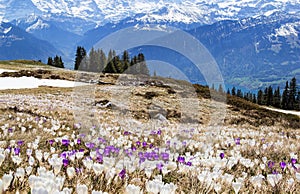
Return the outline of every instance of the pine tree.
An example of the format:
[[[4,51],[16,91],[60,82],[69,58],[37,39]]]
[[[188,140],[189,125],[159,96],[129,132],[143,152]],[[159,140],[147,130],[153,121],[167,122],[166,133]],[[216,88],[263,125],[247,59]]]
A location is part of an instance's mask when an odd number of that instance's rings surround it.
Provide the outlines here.
[[[280,89],[278,86],[277,88],[274,92],[273,105],[274,107],[278,108],[282,107],[280,105],[281,103],[280,102],[281,100]]]
[[[52,57],[48,57],[47,65],[53,66],[53,61]]]
[[[260,105],[264,104],[263,103],[263,93],[261,89],[258,91],[257,98],[257,103]]]
[[[220,93],[224,93],[224,92],[223,88],[221,84],[219,84],[218,92]]]
[[[282,95],[281,106],[282,109],[287,109],[288,107],[289,93],[289,85],[287,80],[285,88]]]
[[[262,105],[267,105],[268,93],[268,88],[267,87],[264,89],[262,101]]]
[[[257,99],[255,94],[253,94],[253,98],[252,102],[255,103],[257,103]]]
[[[64,68],[64,64],[62,60],[61,56],[56,55],[53,60],[50,56],[48,59],[48,64],[52,66],[60,68]]]
[[[234,96],[236,95],[236,88],[234,86],[231,91],[231,95]]]
[[[89,62],[88,69],[86,69],[87,71],[96,72],[97,72],[99,61],[99,57],[95,49],[92,47],[89,53]]]
[[[74,70],[78,70],[80,66],[82,61],[86,56],[86,49],[85,51],[84,47],[78,46],[76,52],[75,59]]]
[[[98,50],[99,59],[99,61],[100,59],[98,67],[98,72],[102,72],[104,69],[107,63],[106,55],[105,54],[103,50],[102,49]]]
[[[122,58],[123,67],[124,73],[129,67],[130,63],[130,59],[129,54],[127,50],[126,49],[123,53]]]
[[[237,91],[237,95],[236,93],[237,97],[243,98],[243,94],[241,90],[242,89],[238,89]]]
[[[290,82],[290,87],[288,99],[288,109],[289,109],[293,110],[296,102],[296,96],[297,88],[296,79],[294,76]]]
[[[149,70],[147,66],[145,58],[143,54],[141,53],[139,53],[137,58],[138,62],[138,72],[139,74],[148,75],[148,76],[150,75]]]
[[[272,86],[269,86],[267,90],[267,96],[266,105],[269,106],[273,106],[273,90]]]

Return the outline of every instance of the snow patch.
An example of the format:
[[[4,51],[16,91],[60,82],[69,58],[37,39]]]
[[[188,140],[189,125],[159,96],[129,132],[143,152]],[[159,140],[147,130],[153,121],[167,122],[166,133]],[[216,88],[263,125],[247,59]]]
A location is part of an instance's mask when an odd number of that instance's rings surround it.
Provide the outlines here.
[[[278,29],[275,30],[276,35],[281,36],[298,36],[298,32],[295,28],[295,24],[287,23],[289,24],[286,24],[282,26]]]
[[[39,79],[32,77],[17,77],[19,78],[11,77],[1,77],[0,80],[0,90],[11,89],[17,89],[34,88],[38,88],[39,86],[43,86],[62,87],[74,87],[79,86],[88,85],[90,84],[80,82],[76,82],[64,80],[57,80],[43,79]]]
[[[26,29],[26,32],[31,32],[35,30],[40,29],[49,28],[49,24],[45,23],[40,19],[38,19],[36,23],[30,26]]]
[[[0,74],[2,74],[4,72],[15,72],[17,71],[5,69],[0,69]]]
[[[283,113],[288,114],[290,114],[300,116],[300,111],[296,111],[286,110],[279,109],[267,107],[265,107],[266,109],[274,111]]]
[[[9,33],[11,31],[12,27],[10,27],[3,30],[4,35],[5,34]]]

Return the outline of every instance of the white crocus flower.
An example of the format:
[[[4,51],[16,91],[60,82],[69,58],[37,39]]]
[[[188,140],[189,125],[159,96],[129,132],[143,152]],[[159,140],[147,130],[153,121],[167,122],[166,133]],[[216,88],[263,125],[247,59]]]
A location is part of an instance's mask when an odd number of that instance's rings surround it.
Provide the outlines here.
[[[238,193],[242,186],[242,183],[240,182],[232,182],[232,186],[236,194]]]
[[[151,177],[152,173],[152,169],[148,167],[149,168],[145,168],[144,170],[146,175],[148,179]]]
[[[97,152],[95,151],[91,151],[90,153],[90,157],[93,159],[95,159],[97,156]]]
[[[0,154],[0,166],[1,166],[5,159],[5,155],[4,154]]]
[[[282,178],[282,174],[268,174],[267,177],[268,182],[270,183],[272,187],[273,187],[278,184],[278,183]]]
[[[287,183],[290,188],[294,183],[296,181],[292,178],[291,178],[287,180]]]
[[[59,176],[55,178],[55,182],[56,184],[59,188],[59,190],[62,190],[64,184],[65,178],[64,176]]]
[[[30,156],[28,160],[28,162],[30,166],[34,165],[35,161],[34,157]]]
[[[84,152],[76,152],[76,158],[80,160],[81,159],[83,158],[84,154]]]
[[[219,193],[220,192],[222,188],[221,184],[217,183],[214,184],[214,189],[216,193]]]
[[[4,174],[2,178],[3,189],[5,192],[8,188],[13,178],[13,175],[11,174]]]
[[[26,169],[26,174],[29,176],[31,173],[33,168],[30,166],[26,167],[25,171]]]
[[[55,161],[54,162],[52,166],[54,170],[54,174],[56,175],[60,172],[62,165],[62,160],[58,158],[53,160]]]
[[[48,194],[47,188],[46,190],[44,187],[35,187],[31,189],[31,194]]]
[[[101,174],[103,172],[104,168],[103,164],[95,163],[93,165],[93,170],[97,176]]]
[[[170,184],[166,184],[161,187],[160,194],[175,194],[175,192],[177,188],[176,184],[175,186],[174,183],[168,183]]]
[[[36,150],[35,153],[35,155],[39,162],[42,162],[43,155],[41,150]]]
[[[227,184],[231,184],[233,179],[234,179],[234,175],[232,175],[227,173],[226,172],[223,176],[224,179]]]
[[[78,184],[76,187],[76,190],[77,194],[88,194],[88,187],[85,185]]]
[[[13,156],[11,157],[14,163],[18,165],[22,162],[22,158],[18,156]]]
[[[113,177],[114,179],[114,177],[116,173],[116,172],[115,168],[112,168],[106,172],[105,177],[107,181],[108,179],[109,184],[111,180]]]
[[[128,185],[127,185],[125,190],[125,194],[142,194],[141,188],[138,186],[132,185],[134,184],[130,184]]]
[[[148,181],[146,184],[146,191],[150,193],[157,194],[160,192],[163,185],[163,182],[160,181],[155,179],[156,180]]]
[[[93,160],[88,159],[85,159],[84,161],[83,159],[83,163],[85,167],[89,170],[91,170],[91,169],[93,165]]]
[[[24,168],[17,168],[15,175],[18,179],[19,178],[20,181],[22,182],[24,178],[25,174],[25,172]]]
[[[296,173],[295,178],[296,176],[296,178],[300,183],[300,173]]]
[[[257,187],[260,188],[262,183],[264,179],[264,176],[260,174],[261,175],[254,176],[250,178],[250,182],[255,186],[253,187]]]
[[[48,152],[44,152],[43,156],[45,161],[47,160],[50,155],[50,153]]]
[[[53,146],[52,148],[51,146],[50,151],[53,155],[54,154],[56,150]]]
[[[72,194],[72,190],[74,189],[71,188],[65,188],[62,190],[63,194]]]
[[[75,176],[76,172],[74,167],[68,167],[67,170],[67,174],[69,178],[70,179],[71,179]]]

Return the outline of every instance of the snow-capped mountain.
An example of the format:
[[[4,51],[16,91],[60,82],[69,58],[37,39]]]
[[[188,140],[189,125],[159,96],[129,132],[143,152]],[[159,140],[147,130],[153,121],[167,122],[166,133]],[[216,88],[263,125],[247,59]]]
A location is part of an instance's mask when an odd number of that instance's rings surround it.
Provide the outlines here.
[[[293,76],[300,77],[300,19],[300,15],[290,15],[285,13],[277,12],[269,16],[262,16],[254,18],[249,18],[236,21],[221,21],[214,24],[197,28],[189,31],[191,34],[202,42],[215,58],[219,66],[226,81],[233,85],[241,85],[247,88],[258,88],[264,86],[261,84],[266,83],[265,85],[274,84],[284,84],[284,80],[291,79]]]
[[[24,30],[10,23],[1,22],[0,25],[0,60],[23,59],[27,59],[42,60],[46,62],[47,57],[57,54],[61,54],[61,52],[54,48],[52,45],[45,41],[38,39]]]
[[[129,17],[133,17],[138,14],[146,14],[142,17],[138,19],[142,22],[175,22],[207,24],[211,24],[217,21],[228,19],[236,19],[256,16],[261,15],[269,15],[274,12],[279,10],[288,13],[299,13],[299,0],[293,0],[288,1],[284,0],[245,0],[241,1],[235,0],[228,1],[222,0],[116,0],[112,1],[102,0],[1,0],[0,12],[3,16],[5,20],[10,21],[14,19],[27,17],[31,14],[34,13],[50,20],[55,20],[59,21],[74,18],[81,19],[91,24],[103,25],[110,22],[117,22]]]
[[[41,17],[34,14],[32,14],[26,18],[15,20],[12,21],[13,24],[23,29],[27,32],[42,40],[43,40],[47,41],[53,45],[63,53],[65,55],[62,57],[69,57],[70,52],[74,47],[74,43],[79,41],[81,38],[81,36],[71,32],[63,29],[58,26],[61,24],[51,21],[47,21]]]

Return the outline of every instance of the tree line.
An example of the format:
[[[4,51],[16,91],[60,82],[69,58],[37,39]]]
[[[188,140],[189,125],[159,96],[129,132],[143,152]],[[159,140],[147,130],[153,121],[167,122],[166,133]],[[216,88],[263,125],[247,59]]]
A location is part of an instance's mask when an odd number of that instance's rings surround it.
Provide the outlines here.
[[[251,92],[247,92],[243,93],[241,89],[238,89],[234,87],[230,90],[230,89],[226,90],[228,95],[236,96],[260,105],[271,106],[282,109],[289,110],[300,110],[300,90],[297,85],[297,81],[295,77],[293,77],[290,81],[286,81],[285,87],[281,93],[281,91],[279,86],[274,89],[272,86],[266,87],[266,88],[262,90],[263,89],[258,90],[257,94],[255,94]],[[218,92],[224,92],[222,88],[219,87]]]
[[[64,68],[64,64],[62,60],[61,56],[56,55],[54,58],[50,57],[48,57],[48,61],[47,62],[48,65],[60,68]]]
[[[144,55],[140,53],[136,56],[130,57],[129,52],[125,50],[122,54],[121,57],[117,55],[115,50],[110,50],[106,56],[105,52],[101,49],[97,49],[92,48],[88,54],[84,47],[78,46],[76,52],[75,59],[74,70],[80,70],[93,72],[114,73],[140,74],[149,75],[149,69],[148,69]]]

